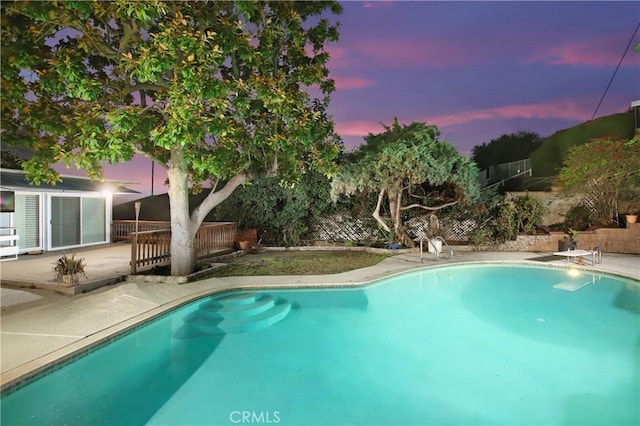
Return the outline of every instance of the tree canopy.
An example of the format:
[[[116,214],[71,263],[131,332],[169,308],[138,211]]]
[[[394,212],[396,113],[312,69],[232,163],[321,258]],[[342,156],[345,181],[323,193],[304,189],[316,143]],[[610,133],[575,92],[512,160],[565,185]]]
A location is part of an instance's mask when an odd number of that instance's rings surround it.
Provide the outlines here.
[[[595,222],[599,224],[608,224],[612,222],[623,191],[636,191],[640,178],[640,137],[636,136],[634,139],[626,140],[596,139],[582,145],[575,146],[570,149],[558,178],[560,183],[567,189],[584,192],[591,201]]]
[[[477,165],[480,170],[486,170],[491,166],[524,159],[528,158],[531,153],[541,146],[544,140],[540,135],[534,132],[522,131],[518,131],[513,133],[502,135],[496,139],[492,139],[489,143],[483,143],[472,148],[472,154],[471,158]]]
[[[347,156],[339,173],[332,182],[332,190],[335,198],[339,194],[352,195],[361,192],[376,192],[379,198],[373,215],[383,229],[391,233],[391,229],[379,213],[385,199],[388,205],[396,241],[413,246],[414,244],[404,230],[401,212],[413,209],[420,209],[431,212],[465,201],[471,201],[479,197],[479,186],[477,180],[477,170],[474,164],[465,157],[459,154],[451,143],[439,139],[440,133],[436,126],[415,122],[408,125],[400,125],[396,119],[392,125],[385,128],[383,133],[366,135],[365,143]]]
[[[3,144],[0,148],[0,167],[4,168],[13,169],[20,169],[20,163],[24,160],[19,154],[14,151],[9,149]]]
[[[135,153],[148,157],[167,170],[172,221],[172,274],[185,275],[194,265],[193,238],[205,215],[239,186],[257,176],[278,174],[283,182],[293,182],[309,168],[330,174],[341,147],[326,109],[334,85],[328,74],[325,44],[338,38],[337,26],[322,15],[342,11],[337,2],[229,1],[97,1],[37,2],[24,1],[2,2],[2,143],[29,146],[34,155],[21,164],[34,184],[61,179],[51,166],[61,161],[85,170],[90,178],[102,178],[102,161],[114,163],[130,161]],[[208,184],[212,187],[209,195],[189,217],[188,191]]]

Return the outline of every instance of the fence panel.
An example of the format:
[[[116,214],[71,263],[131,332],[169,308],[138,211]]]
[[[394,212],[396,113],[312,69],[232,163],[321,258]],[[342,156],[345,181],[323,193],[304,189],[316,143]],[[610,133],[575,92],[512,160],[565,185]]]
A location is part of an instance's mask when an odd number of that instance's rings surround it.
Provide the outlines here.
[[[313,233],[314,239],[325,241],[368,241],[385,240],[386,236],[383,231],[379,229],[376,221],[372,218],[370,219],[354,218],[348,215],[339,214],[328,217],[319,218],[316,223]]]
[[[318,240],[325,241],[386,241],[387,237],[379,227],[374,219],[365,220],[341,214],[320,218],[314,228],[313,237]],[[478,224],[472,219],[457,220],[444,217],[440,219],[440,230],[438,234],[448,241],[463,242],[469,242],[471,232],[477,228]],[[415,240],[427,238],[430,234],[430,214],[411,218],[405,222],[408,235]],[[391,223],[389,218],[386,223]]]

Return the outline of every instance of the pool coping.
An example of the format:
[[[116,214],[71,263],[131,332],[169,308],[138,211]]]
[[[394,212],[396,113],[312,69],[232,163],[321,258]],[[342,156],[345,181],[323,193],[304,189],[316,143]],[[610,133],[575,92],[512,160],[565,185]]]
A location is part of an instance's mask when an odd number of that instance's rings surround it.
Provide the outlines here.
[[[379,281],[409,272],[455,266],[463,266],[489,264],[509,264],[562,269],[578,269],[593,273],[611,276],[640,283],[635,277],[624,274],[597,269],[590,265],[585,265],[558,263],[544,263],[528,260],[452,260],[435,264],[413,263],[399,264],[391,267],[395,270],[377,270],[383,268],[376,268],[391,259],[402,260],[402,254],[381,262],[376,266],[340,274],[305,276],[243,277],[231,277],[215,280],[223,285],[213,288],[208,288],[174,299],[93,333],[2,373],[0,380],[0,394],[4,395],[12,392],[30,383],[48,370],[55,371],[56,367],[61,367],[71,360],[82,357],[108,343],[123,336],[156,319],[168,314],[173,310],[201,298],[230,291],[263,289],[269,290],[312,289],[357,288],[373,285]],[[261,279],[267,283],[247,283]],[[325,282],[311,282],[321,277]],[[343,280],[329,281],[342,276]]]

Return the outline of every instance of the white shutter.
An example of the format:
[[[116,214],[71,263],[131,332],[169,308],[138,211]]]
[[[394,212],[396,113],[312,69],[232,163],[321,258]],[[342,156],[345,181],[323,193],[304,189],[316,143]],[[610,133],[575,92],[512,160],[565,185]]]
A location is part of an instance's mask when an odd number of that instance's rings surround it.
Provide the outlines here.
[[[17,233],[19,237],[18,244],[21,251],[26,251],[34,249],[42,249],[40,237],[41,233],[40,204],[40,194],[15,194],[16,207],[14,215],[14,224],[17,229]]]

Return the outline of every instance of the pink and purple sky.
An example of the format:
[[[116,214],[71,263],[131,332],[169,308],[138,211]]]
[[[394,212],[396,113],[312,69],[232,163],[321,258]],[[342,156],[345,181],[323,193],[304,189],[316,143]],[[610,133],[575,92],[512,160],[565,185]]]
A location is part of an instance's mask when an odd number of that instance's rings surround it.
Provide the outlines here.
[[[403,123],[422,121],[439,126],[443,138],[453,143],[463,155],[470,155],[472,147],[517,130],[534,131],[544,136],[591,119],[598,104],[640,20],[640,3],[633,1],[456,2],[404,1],[353,1],[342,3],[345,11],[337,18],[340,22],[340,41],[329,46],[331,76],[335,79],[337,89],[332,95],[330,111],[348,150],[362,143],[364,135],[382,131],[381,123],[390,124],[395,116]],[[597,112],[596,117],[626,111],[633,100],[640,100],[640,54],[634,49],[640,40],[637,32]],[[128,186],[147,196],[151,191],[151,162],[142,158],[137,158],[129,164],[105,167],[105,178],[140,182]],[[166,193],[164,182],[166,174],[156,164],[154,194]]]

